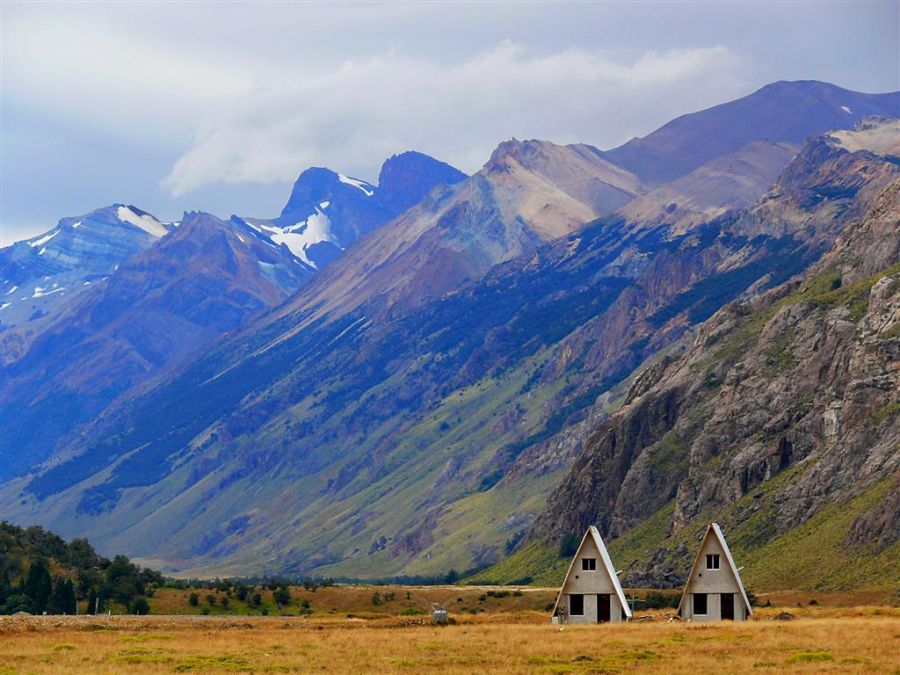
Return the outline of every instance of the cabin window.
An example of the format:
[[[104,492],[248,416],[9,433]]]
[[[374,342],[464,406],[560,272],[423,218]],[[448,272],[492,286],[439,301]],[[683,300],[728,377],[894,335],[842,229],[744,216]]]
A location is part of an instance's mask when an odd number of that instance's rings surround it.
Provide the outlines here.
[[[581,594],[571,594],[569,597],[569,611],[570,615],[584,615],[584,596]]]
[[[693,596],[693,614],[698,615],[707,615],[707,594],[703,593],[695,593]]]
[[[582,558],[582,570],[587,571],[593,571],[597,569],[596,564],[596,558]]]
[[[720,554],[706,554],[706,568],[710,570],[716,570],[720,568]]]

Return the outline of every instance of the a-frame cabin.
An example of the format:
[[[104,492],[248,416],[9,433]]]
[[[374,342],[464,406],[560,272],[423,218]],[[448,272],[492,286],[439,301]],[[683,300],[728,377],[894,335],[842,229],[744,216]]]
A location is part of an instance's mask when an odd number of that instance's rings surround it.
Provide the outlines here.
[[[563,623],[588,623],[619,622],[631,618],[631,612],[606,548],[596,527],[590,526],[583,537],[579,547],[571,562],[554,607],[552,617]]]
[[[736,566],[721,529],[717,523],[710,523],[704,536],[692,566],[678,609],[679,617],[697,622],[708,622],[724,620],[742,621],[752,616],[752,609]]]

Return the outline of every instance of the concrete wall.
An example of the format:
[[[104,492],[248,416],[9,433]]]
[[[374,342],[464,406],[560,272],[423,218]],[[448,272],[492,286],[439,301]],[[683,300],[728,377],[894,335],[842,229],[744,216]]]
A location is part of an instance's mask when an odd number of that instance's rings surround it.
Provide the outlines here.
[[[574,624],[593,624],[597,623],[597,605],[598,601],[597,594],[584,594],[584,615],[572,615],[570,611],[568,613],[567,622]],[[610,602],[610,622],[620,622],[624,620],[623,612],[620,603],[615,595],[611,595]],[[569,594],[565,594],[562,599],[561,604],[570,610],[570,596]]]
[[[712,593],[707,595],[707,615],[695,615],[693,612],[693,594],[689,595],[682,610],[682,617],[698,623],[720,621],[721,619],[721,593]],[[734,599],[734,620],[738,621],[747,620],[747,615],[743,600],[739,592],[732,594]]]
[[[689,579],[686,587],[688,595],[682,607],[681,617],[697,622],[721,621],[721,593],[734,594],[734,613],[736,621],[745,620],[747,616],[746,608],[737,582],[717,538],[710,533],[703,543],[698,562]],[[707,593],[707,615],[695,615],[693,609],[693,593]],[[706,569],[706,554],[718,554],[720,558],[720,569]]]
[[[571,594],[584,594],[584,614],[580,616],[568,613],[568,623],[596,623],[597,617],[597,594],[610,594],[610,620],[614,622],[623,621],[624,613],[617,595],[614,586],[592,537],[587,537],[582,547],[576,555],[571,572],[565,581],[562,590],[560,605],[570,611],[569,598]],[[582,570],[582,558],[595,558],[597,570]]]

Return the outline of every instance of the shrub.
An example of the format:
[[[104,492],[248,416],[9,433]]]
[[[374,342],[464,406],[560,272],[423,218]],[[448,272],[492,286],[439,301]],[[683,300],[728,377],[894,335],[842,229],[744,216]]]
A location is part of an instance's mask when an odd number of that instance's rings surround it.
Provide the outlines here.
[[[281,587],[273,592],[273,598],[277,606],[280,608],[289,604],[291,600],[291,596],[289,591],[286,587]]]
[[[191,591],[188,598],[189,604],[194,607],[198,606],[199,602],[199,597],[197,593]]]
[[[145,597],[139,596],[133,600],[129,608],[131,613],[137,615],[145,615],[149,614],[149,605]]]
[[[666,594],[654,591],[650,591],[642,600],[644,609],[654,609],[677,608],[681,598],[676,594]]]

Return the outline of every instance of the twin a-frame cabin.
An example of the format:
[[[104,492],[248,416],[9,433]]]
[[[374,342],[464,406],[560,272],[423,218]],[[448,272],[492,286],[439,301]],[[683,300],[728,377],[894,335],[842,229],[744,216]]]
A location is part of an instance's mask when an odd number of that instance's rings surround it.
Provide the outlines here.
[[[596,527],[590,526],[587,530],[575,555],[571,562],[554,607],[552,617],[560,623],[587,623],[618,622],[631,618],[631,612],[606,548]]]
[[[707,622],[725,620],[743,621],[752,615],[752,610],[736,566],[721,529],[717,523],[710,523],[706,531],[690,572],[678,609],[678,616],[696,622]]]

